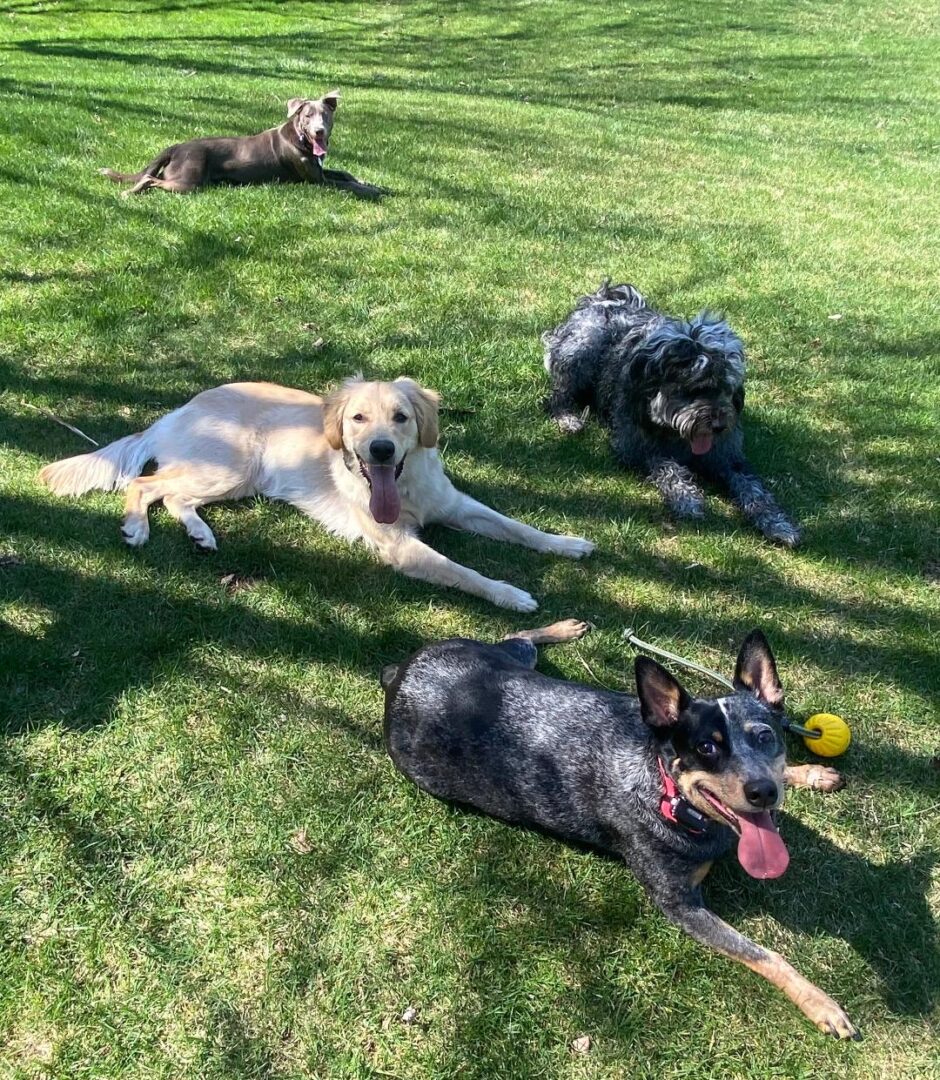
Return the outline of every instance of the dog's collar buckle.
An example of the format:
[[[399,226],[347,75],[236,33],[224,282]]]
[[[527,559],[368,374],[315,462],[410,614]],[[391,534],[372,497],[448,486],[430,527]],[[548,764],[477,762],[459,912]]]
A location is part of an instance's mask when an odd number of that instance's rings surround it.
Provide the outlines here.
[[[660,812],[663,818],[695,835],[704,834],[707,819],[702,815],[684,798],[680,795],[676,783],[668,773],[661,758],[657,756],[657,762],[663,786],[663,792],[660,802]]]

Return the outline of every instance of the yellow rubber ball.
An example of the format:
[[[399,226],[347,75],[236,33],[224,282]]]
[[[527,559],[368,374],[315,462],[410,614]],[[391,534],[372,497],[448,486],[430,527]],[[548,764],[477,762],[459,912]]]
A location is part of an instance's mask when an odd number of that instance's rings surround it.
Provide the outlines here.
[[[825,757],[833,757],[842,755],[851,743],[851,732],[847,723],[839,715],[824,713],[813,714],[802,726],[808,729],[821,732],[819,737],[812,738],[804,737],[804,743],[812,752]]]

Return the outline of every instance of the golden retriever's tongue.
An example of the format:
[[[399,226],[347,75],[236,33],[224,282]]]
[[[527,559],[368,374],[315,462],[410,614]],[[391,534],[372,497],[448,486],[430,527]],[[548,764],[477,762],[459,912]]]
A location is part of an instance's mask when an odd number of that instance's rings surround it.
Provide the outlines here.
[[[371,483],[370,512],[377,522],[387,524],[395,523],[398,519],[401,507],[400,498],[395,479],[395,466],[371,464],[368,468]]]
[[[763,879],[777,878],[786,871],[789,861],[789,854],[774,823],[770,813],[766,812],[751,814],[738,814],[737,819],[741,834],[738,845],[737,854],[740,863],[747,873],[754,878]]]
[[[697,436],[691,440],[691,449],[693,454],[700,455],[706,454],[711,450],[713,443],[713,435],[709,433]]]

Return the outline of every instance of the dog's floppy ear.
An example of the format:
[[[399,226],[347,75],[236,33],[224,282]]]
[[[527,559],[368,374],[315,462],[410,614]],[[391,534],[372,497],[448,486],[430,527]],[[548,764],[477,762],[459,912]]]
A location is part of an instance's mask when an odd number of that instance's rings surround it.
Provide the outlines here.
[[[339,450],[343,448],[343,434],[342,429],[344,412],[349,396],[349,386],[344,384],[324,397],[323,412],[323,431],[328,444],[333,450]]]
[[[664,668],[655,661],[645,656],[637,656],[635,663],[636,682],[643,720],[654,729],[669,729],[677,723],[679,716],[689,701],[689,696],[679,682]]]
[[[340,94],[339,90],[332,90],[321,98],[322,104],[332,112],[336,111]]]
[[[775,660],[766,637],[758,628],[750,632],[742,645],[737,661],[733,683],[737,690],[752,693],[772,709],[783,709],[784,693],[778,675]]]
[[[421,447],[432,448],[437,445],[439,436],[439,411],[440,395],[435,391],[423,387],[410,378],[401,378],[395,380],[406,392],[415,410],[415,416]]]
[[[287,103],[287,118],[289,119],[299,111],[306,102],[306,99],[296,98],[292,98]]]

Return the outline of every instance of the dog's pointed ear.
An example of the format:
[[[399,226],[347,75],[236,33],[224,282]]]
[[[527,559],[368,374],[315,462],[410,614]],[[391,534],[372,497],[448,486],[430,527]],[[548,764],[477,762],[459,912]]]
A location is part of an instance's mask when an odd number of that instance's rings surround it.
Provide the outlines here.
[[[343,448],[343,434],[342,429],[344,412],[349,396],[349,386],[343,385],[330,393],[324,398],[323,409],[323,431],[328,444],[333,450],[339,450]]]
[[[758,628],[748,634],[740,649],[733,682],[736,690],[753,694],[770,707],[774,709],[783,709],[784,694],[777,670],[775,660],[766,637]]]
[[[337,110],[340,93],[338,90],[330,90],[321,100],[323,105],[333,113]]]
[[[415,381],[409,378],[402,378],[394,380],[405,390],[414,408],[420,443],[423,448],[432,448],[438,445],[439,434],[439,412],[440,396],[436,391],[422,387]]]
[[[302,108],[307,99],[293,98],[287,102],[287,118],[289,119],[297,113]]]
[[[664,668],[655,661],[645,656],[637,656],[635,663],[636,682],[643,720],[653,729],[668,729],[676,724],[681,713],[691,699],[679,682]]]

